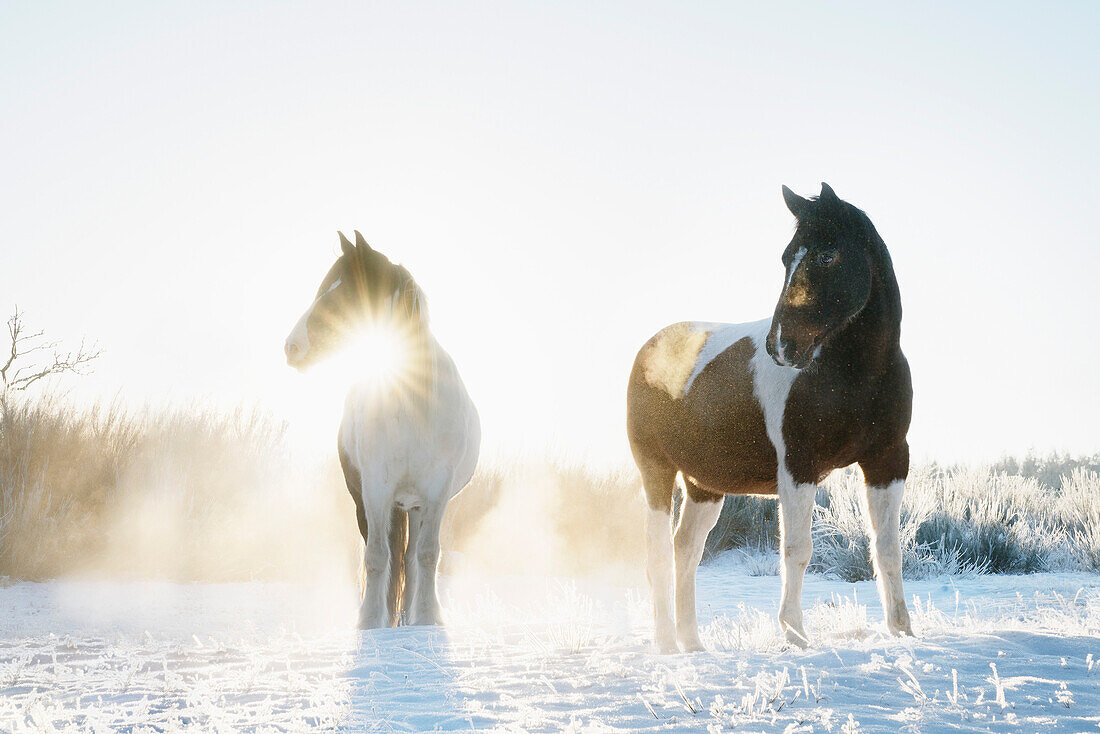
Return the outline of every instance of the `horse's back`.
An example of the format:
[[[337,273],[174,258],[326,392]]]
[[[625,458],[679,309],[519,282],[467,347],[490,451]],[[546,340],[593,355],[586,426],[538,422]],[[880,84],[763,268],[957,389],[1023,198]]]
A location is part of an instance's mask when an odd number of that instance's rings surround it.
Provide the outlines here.
[[[628,388],[628,434],[635,457],[667,462],[712,493],[775,493],[777,465],[775,448],[768,436],[764,410],[758,397],[754,378],[757,372],[771,373],[762,357],[768,321],[741,324],[684,322],[668,326],[649,339],[637,355]]]

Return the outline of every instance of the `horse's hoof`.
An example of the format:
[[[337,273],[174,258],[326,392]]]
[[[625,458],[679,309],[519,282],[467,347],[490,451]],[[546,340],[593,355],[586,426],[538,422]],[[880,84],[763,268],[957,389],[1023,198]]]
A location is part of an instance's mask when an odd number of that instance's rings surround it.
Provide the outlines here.
[[[680,638],[680,647],[684,653],[704,652],[706,649],[702,642],[697,634]]]
[[[668,654],[677,654],[679,651],[676,641],[670,638],[664,639],[657,639],[654,641],[654,645],[658,653],[663,655]]]
[[[914,637],[909,616],[907,609],[902,609],[887,617],[887,628],[892,635],[898,637]]]
[[[441,609],[438,607],[432,608],[413,610],[410,614],[408,624],[412,626],[444,626],[444,621]]]
[[[803,629],[797,629],[788,626],[785,630],[785,638],[788,643],[802,649],[806,649],[809,645],[809,641],[808,637]]]
[[[392,626],[389,619],[372,619],[360,617],[357,624],[357,628],[362,631],[367,630],[389,628]]]

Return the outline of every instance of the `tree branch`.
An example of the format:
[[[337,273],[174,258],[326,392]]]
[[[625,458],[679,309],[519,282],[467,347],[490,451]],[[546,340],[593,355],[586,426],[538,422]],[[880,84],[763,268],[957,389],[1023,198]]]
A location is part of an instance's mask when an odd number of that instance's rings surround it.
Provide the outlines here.
[[[17,307],[7,323],[10,341],[9,356],[0,371],[0,393],[25,390],[38,381],[51,376],[65,374],[87,374],[92,363],[102,355],[102,350],[95,344],[89,346],[83,340],[75,351],[64,352],[60,350],[60,342],[44,340],[44,331],[24,333],[23,313]],[[32,361],[26,364],[28,356],[43,352],[52,352],[52,361],[36,364]]]

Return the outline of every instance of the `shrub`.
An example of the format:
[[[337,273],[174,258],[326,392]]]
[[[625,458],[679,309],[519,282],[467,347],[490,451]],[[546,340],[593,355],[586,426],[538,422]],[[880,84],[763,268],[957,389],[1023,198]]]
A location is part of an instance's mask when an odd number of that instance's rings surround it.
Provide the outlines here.
[[[903,574],[911,578],[943,573],[1029,573],[1047,570],[1100,570],[1100,474],[1060,458],[1044,462],[1035,461],[1016,463],[1028,476],[982,467],[959,466],[944,470],[934,465],[914,469],[908,478],[902,511]],[[810,570],[832,574],[848,580],[865,580],[873,576],[869,555],[870,538],[863,508],[863,484],[859,469],[851,467],[833,473],[818,491],[815,510],[814,549]],[[777,549],[779,528],[774,499],[729,496],[707,544],[710,553],[744,545]],[[1038,478],[1034,466],[1077,466],[1051,486]]]

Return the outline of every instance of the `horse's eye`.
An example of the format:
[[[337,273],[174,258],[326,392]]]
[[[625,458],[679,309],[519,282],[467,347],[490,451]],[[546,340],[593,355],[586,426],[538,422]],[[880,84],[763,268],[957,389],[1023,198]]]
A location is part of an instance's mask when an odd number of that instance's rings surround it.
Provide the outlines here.
[[[834,263],[837,257],[837,253],[834,251],[822,251],[817,256],[817,261],[820,266],[827,267]]]

